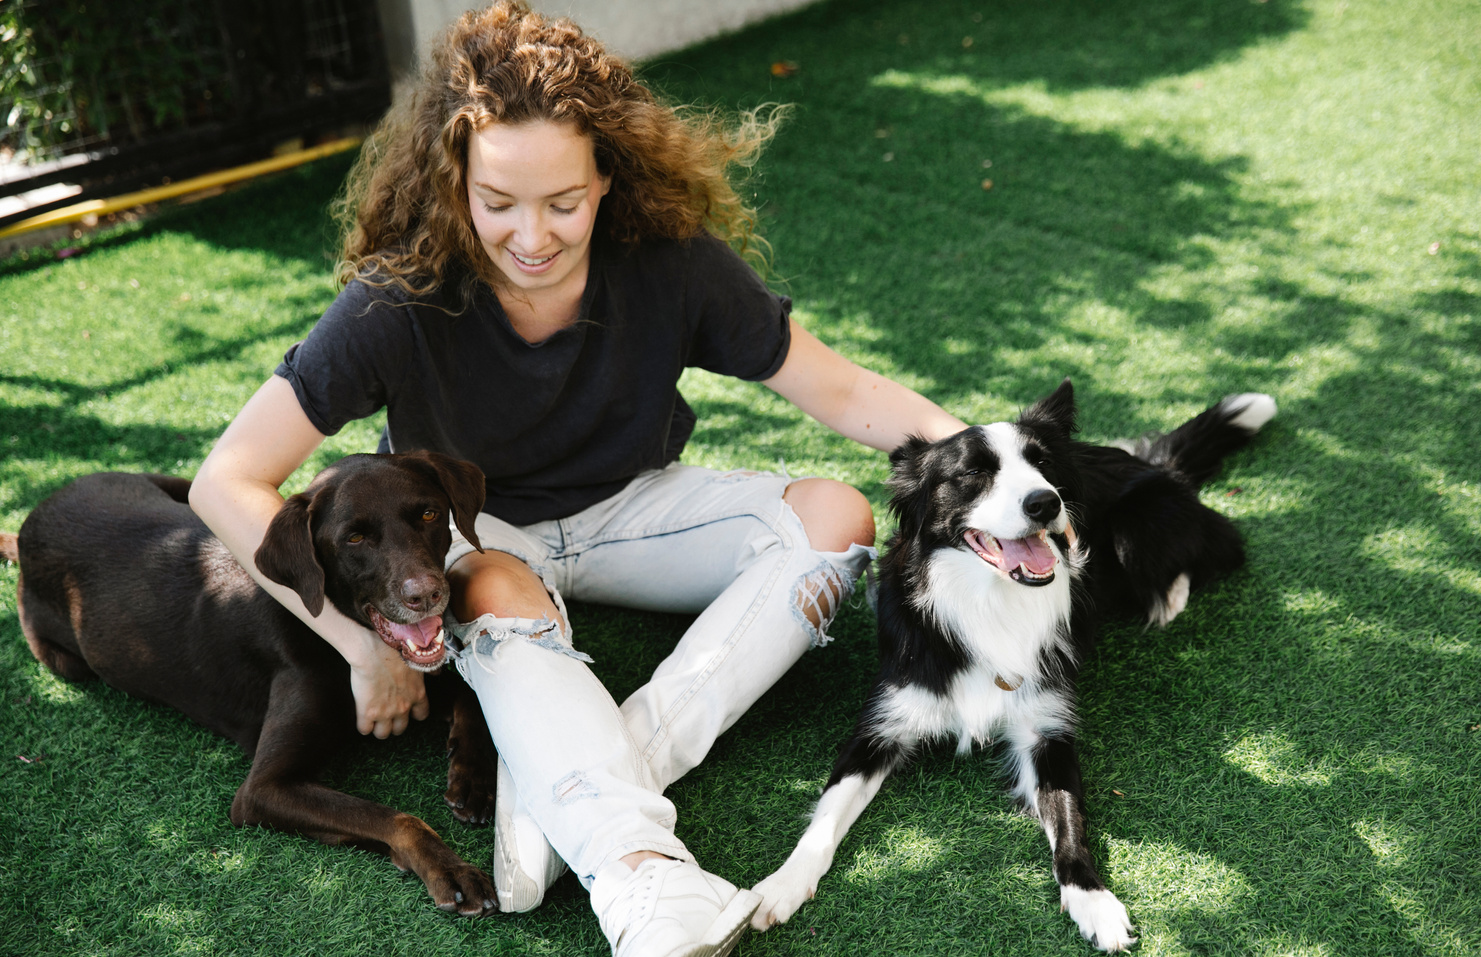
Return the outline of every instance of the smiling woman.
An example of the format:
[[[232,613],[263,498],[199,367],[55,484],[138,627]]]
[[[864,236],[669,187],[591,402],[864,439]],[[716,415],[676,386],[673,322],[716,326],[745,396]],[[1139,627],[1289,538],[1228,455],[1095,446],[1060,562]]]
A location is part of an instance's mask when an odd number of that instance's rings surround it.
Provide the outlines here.
[[[574,313],[583,293],[598,203],[611,187],[611,178],[598,172],[590,141],[572,125],[538,121],[518,125],[492,124],[471,137],[468,152],[468,187],[473,227],[486,253],[507,282],[502,297],[509,320],[521,337],[530,342],[544,341]]]
[[[686,367],[761,382],[832,430],[884,451],[913,434],[936,439],[965,427],[930,401],[841,357],[804,331],[740,254],[757,248],[753,217],[727,176],[770,139],[781,111],[730,122],[664,105],[577,27],[504,2],[462,18],[436,48],[420,89],[408,96],[367,143],[346,190],[341,295],[226,430],[192,485],[192,505],[245,566],[283,502],[277,488],[330,434],[386,408],[385,450],[427,449],[476,463],[488,481],[474,536],[456,530],[447,558],[452,633],[464,645],[456,666],[477,694],[499,755],[493,885],[503,911],[532,910],[568,863],[584,886],[617,957],[729,953],[761,898],[703,869],[674,831],[677,811],[662,791],[700,763],[725,731],[809,649],[827,644],[830,624],[872,557],[875,528],[868,500],[841,481],[688,467],[677,462],[697,420],[677,388]],[[648,681],[619,706],[574,646],[568,598],[699,616]],[[374,634],[328,609],[316,616],[283,588],[262,583],[349,661],[360,731],[396,735],[427,711],[420,675],[386,655]]]

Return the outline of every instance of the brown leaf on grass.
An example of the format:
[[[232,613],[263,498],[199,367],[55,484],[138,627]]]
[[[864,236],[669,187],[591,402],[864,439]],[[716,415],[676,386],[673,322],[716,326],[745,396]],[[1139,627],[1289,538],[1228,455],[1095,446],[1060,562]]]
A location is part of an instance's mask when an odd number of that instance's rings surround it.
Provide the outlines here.
[[[992,179],[983,179],[981,183],[981,187],[984,191],[991,190],[994,184]]]
[[[1242,487],[1235,487],[1225,493],[1226,497],[1237,495],[1242,493]]]
[[[783,78],[788,78],[799,72],[800,68],[795,62],[789,61],[776,61],[771,64],[770,71],[774,77]]]

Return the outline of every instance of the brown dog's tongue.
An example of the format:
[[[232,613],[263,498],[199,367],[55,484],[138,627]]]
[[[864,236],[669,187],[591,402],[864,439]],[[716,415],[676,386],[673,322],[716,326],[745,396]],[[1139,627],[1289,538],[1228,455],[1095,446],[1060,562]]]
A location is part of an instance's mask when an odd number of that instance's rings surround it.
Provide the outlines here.
[[[442,628],[442,620],[440,616],[431,616],[414,624],[386,623],[394,636],[413,648],[424,649],[433,645]]]
[[[1053,570],[1056,560],[1054,554],[1047,544],[1036,536],[1016,539],[998,539],[1004,554],[1003,567],[1010,571],[1022,565],[1032,574],[1038,576],[1044,575]]]

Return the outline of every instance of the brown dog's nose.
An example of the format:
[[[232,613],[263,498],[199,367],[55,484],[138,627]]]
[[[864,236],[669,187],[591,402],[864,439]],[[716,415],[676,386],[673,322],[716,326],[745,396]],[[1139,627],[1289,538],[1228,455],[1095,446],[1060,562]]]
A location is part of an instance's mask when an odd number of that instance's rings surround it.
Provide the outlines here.
[[[441,601],[444,595],[445,581],[441,576],[426,574],[409,578],[403,581],[401,587],[401,601],[408,608],[414,611],[423,611],[436,607]]]

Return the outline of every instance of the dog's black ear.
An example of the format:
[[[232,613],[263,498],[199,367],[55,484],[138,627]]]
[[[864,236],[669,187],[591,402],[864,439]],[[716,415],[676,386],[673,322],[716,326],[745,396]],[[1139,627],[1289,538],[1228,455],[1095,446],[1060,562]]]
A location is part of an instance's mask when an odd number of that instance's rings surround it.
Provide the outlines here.
[[[889,460],[892,470],[892,481],[903,472],[913,472],[919,460],[921,454],[931,443],[921,436],[912,434],[907,436],[904,442],[889,453]]]
[[[892,493],[890,507],[897,517],[905,534],[913,536],[926,513],[927,500],[930,490],[925,478],[923,466],[925,457],[932,443],[918,435],[909,435],[904,442],[890,453],[891,475],[887,483]]]
[[[1069,378],[1065,378],[1053,393],[1037,402],[1024,411],[1019,418],[1020,424],[1037,426],[1060,431],[1067,438],[1073,435],[1078,429],[1076,418],[1077,414],[1072,383]]]
[[[270,580],[293,589],[297,593],[312,616],[317,617],[323,609],[325,598],[325,575],[315,553],[310,523],[313,500],[305,493],[298,493],[288,498],[269,524],[261,544],[254,554],[256,567]]]
[[[435,452],[421,450],[407,454],[424,461],[432,467],[451,504],[455,525],[466,540],[480,553],[484,551],[475,531],[475,520],[481,509],[486,497],[486,483],[484,473],[473,463]]]

